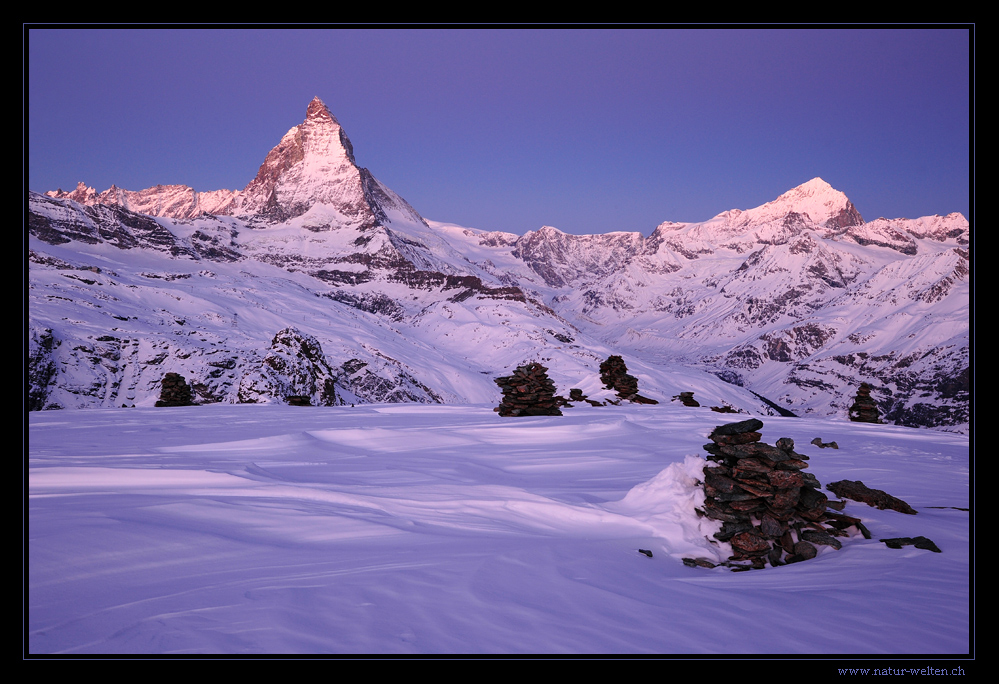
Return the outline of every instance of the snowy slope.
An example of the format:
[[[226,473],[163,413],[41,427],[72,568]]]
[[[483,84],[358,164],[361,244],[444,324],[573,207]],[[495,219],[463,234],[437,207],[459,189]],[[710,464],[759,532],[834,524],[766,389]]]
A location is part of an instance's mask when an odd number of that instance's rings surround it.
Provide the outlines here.
[[[254,259],[212,262],[148,248],[126,251],[101,241],[81,249],[75,242],[53,245],[31,238],[30,268],[31,351],[37,356],[32,377],[45,375],[39,369],[52,368],[47,381],[39,384],[37,408],[149,406],[159,397],[159,382],[166,372],[177,372],[201,386],[204,401],[282,401],[284,396],[239,396],[243,377],[259,370],[275,333],[289,326],[317,339],[331,366],[340,369],[339,385],[346,394],[368,401],[490,402],[500,396],[492,379],[532,358],[541,359],[562,391],[578,386],[588,393],[600,394],[599,365],[613,350],[584,336],[540,305],[505,297],[517,295],[456,276],[451,284],[440,272],[358,270],[358,285],[347,286],[350,271],[338,270],[333,284],[297,269],[331,273],[329,235],[278,227],[272,231],[251,231],[240,249],[278,254],[274,241],[299,240],[321,264],[294,261],[281,266]],[[634,361],[630,367],[648,394],[664,401],[684,390],[695,389],[704,401],[759,408],[756,398],[701,371],[676,372]],[[174,236],[197,230],[199,220],[189,227],[170,225]]]

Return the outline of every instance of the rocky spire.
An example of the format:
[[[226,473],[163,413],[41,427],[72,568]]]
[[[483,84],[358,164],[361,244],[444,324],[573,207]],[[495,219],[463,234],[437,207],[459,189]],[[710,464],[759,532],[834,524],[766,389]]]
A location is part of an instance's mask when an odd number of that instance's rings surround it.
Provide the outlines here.
[[[98,204],[117,205],[138,213],[176,218],[191,218],[203,213],[222,215],[261,216],[272,221],[281,221],[303,215],[316,205],[323,205],[332,209],[333,220],[326,223],[363,230],[393,221],[425,224],[423,218],[404,200],[374,178],[368,170],[357,166],[351,142],[339,122],[320,98],[316,97],[308,104],[305,120],[287,132],[278,144],[268,153],[255,178],[241,191],[222,190],[200,193],[184,185],[157,186],[139,191],[122,190],[115,186],[99,194],[81,182],[73,192],[51,191],[45,194],[56,199],[71,199],[86,205]]]
[[[351,143],[337,120],[322,101],[317,96],[308,105],[305,121],[290,130],[268,154],[255,177],[245,188],[236,213],[268,215],[279,220],[301,215],[317,204],[330,205],[352,222],[374,225],[377,213],[367,202],[365,189],[367,172],[356,165]]]

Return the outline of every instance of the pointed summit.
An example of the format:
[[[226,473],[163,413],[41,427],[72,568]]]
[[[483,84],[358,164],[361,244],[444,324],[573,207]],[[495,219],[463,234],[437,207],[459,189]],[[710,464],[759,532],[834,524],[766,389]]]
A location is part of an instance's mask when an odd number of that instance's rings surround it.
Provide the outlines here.
[[[305,121],[290,130],[268,154],[255,177],[243,191],[238,213],[266,215],[281,220],[301,215],[316,204],[332,205],[351,222],[372,223],[375,217],[365,198],[363,171],[356,166],[351,142],[337,120],[317,96],[308,105]]]
[[[270,222],[279,222],[301,216],[317,205],[326,206],[326,225],[364,230],[391,222],[413,223],[426,226],[424,219],[400,197],[373,177],[368,170],[357,166],[351,142],[337,119],[319,97],[314,97],[307,107],[305,120],[288,131],[277,145],[268,153],[255,178],[241,191],[220,190],[209,192],[198,192],[186,185],[158,186],[139,191],[127,191],[114,186],[99,194],[81,182],[73,192],[51,191],[45,194],[56,199],[68,198],[86,205],[96,204],[115,205],[144,214],[177,218],[192,218],[204,213],[219,215],[255,216]]]
[[[774,200],[754,209],[744,212],[740,218],[741,222],[760,223],[782,219],[790,214],[805,216],[813,223],[828,229],[839,230],[864,223],[860,214],[844,193],[837,190],[821,178],[816,177],[784,193]]]
[[[310,102],[307,109],[306,118],[307,120],[319,118],[323,118],[331,120],[339,126],[339,123],[322,100],[316,95]]]

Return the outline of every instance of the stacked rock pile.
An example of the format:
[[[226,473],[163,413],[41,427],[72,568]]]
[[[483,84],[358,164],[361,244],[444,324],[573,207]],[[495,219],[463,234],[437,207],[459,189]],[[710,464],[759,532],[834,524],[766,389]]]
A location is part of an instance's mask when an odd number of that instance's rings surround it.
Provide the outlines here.
[[[659,404],[656,400],[648,398],[638,394],[638,379],[628,373],[623,357],[616,355],[612,355],[600,365],[601,379],[607,389],[615,390],[621,399],[643,404]]]
[[[714,538],[730,543],[735,553],[724,564],[737,571],[781,565],[814,558],[817,553],[816,545],[824,545],[839,549],[842,543],[836,537],[849,536],[848,528],[854,527],[870,539],[869,533],[859,519],[826,509],[831,507],[842,511],[845,502],[830,502],[825,494],[818,491],[821,485],[813,475],[804,472],[809,457],[795,452],[793,440],[781,437],[774,446],[760,442],[762,422],[755,418],[744,421],[716,427],[710,436],[712,443],[703,446],[714,466],[705,468],[703,486],[707,498],[698,513],[724,523]],[[684,559],[685,565],[714,567],[714,563],[701,559]]]
[[[520,416],[563,415],[559,408],[564,399],[555,396],[555,384],[547,377],[547,368],[535,362],[517,368],[512,375],[497,378],[493,381],[502,389],[503,398],[499,406],[493,409],[503,416]]]
[[[684,406],[695,407],[699,407],[700,405],[693,397],[694,392],[690,391],[680,392],[680,393],[672,398],[672,401],[680,401]]]
[[[870,395],[872,387],[867,383],[862,383],[858,389],[853,405],[849,408],[849,417],[851,421],[859,422],[880,423],[879,411],[876,404]]]
[[[159,400],[155,403],[155,407],[193,406],[191,387],[186,382],[185,378],[177,373],[166,373],[161,384],[161,392]]]

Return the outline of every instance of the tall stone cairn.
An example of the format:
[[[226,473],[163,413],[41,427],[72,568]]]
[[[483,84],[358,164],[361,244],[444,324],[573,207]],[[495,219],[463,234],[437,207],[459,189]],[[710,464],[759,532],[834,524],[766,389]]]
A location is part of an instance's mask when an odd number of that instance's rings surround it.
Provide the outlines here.
[[[160,398],[155,404],[156,407],[190,406],[195,404],[193,404],[191,387],[186,382],[185,378],[177,373],[166,373],[162,381]]]
[[[731,545],[734,552],[724,564],[736,571],[764,568],[768,564],[777,566],[814,558],[817,553],[817,544],[841,548],[839,537],[849,536],[848,528],[854,527],[870,539],[870,535],[859,518],[844,515],[828,508],[842,509],[846,503],[838,501],[830,502],[825,494],[818,491],[821,486],[815,476],[805,472],[807,456],[794,452],[794,441],[783,437],[773,446],[760,442],[762,423],[758,418],[716,427],[710,436],[712,443],[703,446],[714,466],[704,468],[703,487],[706,497],[699,514],[722,522],[722,529],[713,536]],[[701,559],[684,559],[685,565],[714,567],[714,563]]]
[[[876,403],[870,396],[872,388],[868,383],[861,383],[854,400],[854,404],[849,408],[849,417],[851,421],[857,422],[880,423],[880,416]]]
[[[607,389],[615,390],[621,399],[643,404],[658,404],[657,400],[651,399],[638,394],[638,379],[628,373],[626,365],[622,357],[617,355],[612,355],[600,365],[601,379]]]
[[[493,409],[503,416],[524,416],[563,415],[559,408],[562,402],[561,398],[555,396],[556,387],[547,375],[547,367],[535,362],[517,368],[512,375],[497,378],[493,381],[501,388],[503,398],[499,406]]]

